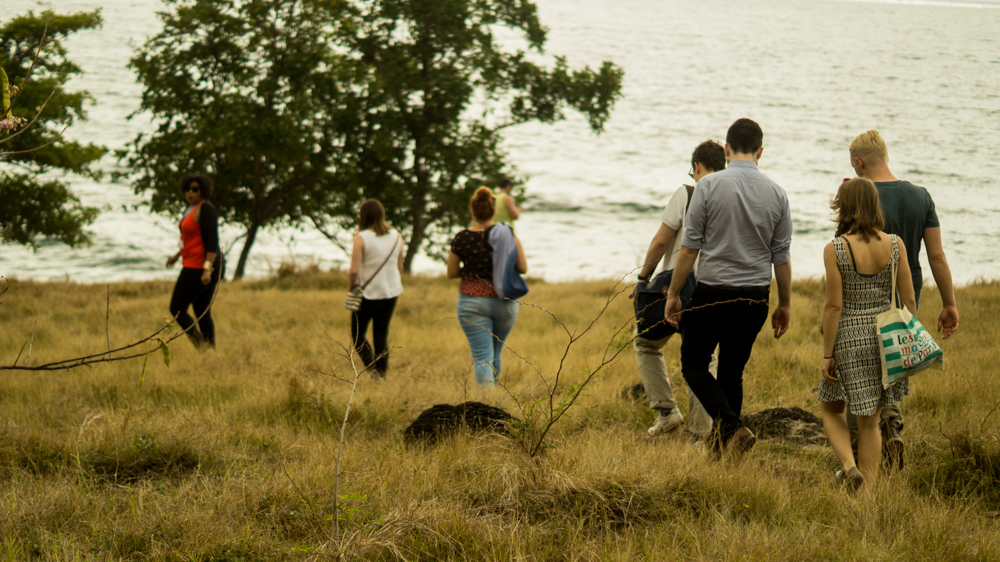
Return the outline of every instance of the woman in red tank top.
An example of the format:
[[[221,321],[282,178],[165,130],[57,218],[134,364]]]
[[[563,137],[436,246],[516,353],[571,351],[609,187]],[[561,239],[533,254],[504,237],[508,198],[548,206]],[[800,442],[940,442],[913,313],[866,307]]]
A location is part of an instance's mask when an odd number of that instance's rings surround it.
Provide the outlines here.
[[[195,345],[200,348],[207,345],[215,348],[215,331],[210,309],[217,284],[223,272],[223,259],[219,246],[217,209],[206,199],[211,195],[212,183],[208,177],[199,174],[186,176],[182,181],[180,187],[189,207],[178,223],[181,239],[181,249],[167,260],[166,266],[171,269],[178,259],[183,258],[183,268],[174,289],[170,305],[170,311]],[[194,327],[195,322],[187,312],[188,306],[193,306],[198,326]]]

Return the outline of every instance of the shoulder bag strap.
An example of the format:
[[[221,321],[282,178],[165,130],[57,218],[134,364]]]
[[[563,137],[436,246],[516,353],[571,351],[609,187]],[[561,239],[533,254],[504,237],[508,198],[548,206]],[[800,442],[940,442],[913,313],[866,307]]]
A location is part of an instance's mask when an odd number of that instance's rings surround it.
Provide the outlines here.
[[[685,209],[685,213],[689,209],[695,188],[695,186],[684,184],[687,192],[687,201]]]
[[[364,284],[360,285],[360,289],[363,290],[378,274],[392,256],[395,250],[398,245],[400,235],[397,233],[396,239],[392,248],[386,257],[378,268],[372,275]]]
[[[902,308],[898,302],[899,298],[898,290],[897,275],[898,258],[897,251],[896,239],[895,235],[890,234],[891,246],[890,254],[891,272],[892,277],[890,285],[890,304],[891,308]]]

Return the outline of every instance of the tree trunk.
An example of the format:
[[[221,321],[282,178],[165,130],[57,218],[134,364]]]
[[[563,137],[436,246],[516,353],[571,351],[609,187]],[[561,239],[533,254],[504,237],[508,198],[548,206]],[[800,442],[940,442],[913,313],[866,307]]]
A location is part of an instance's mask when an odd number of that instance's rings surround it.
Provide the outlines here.
[[[253,223],[248,230],[247,236],[239,260],[236,271],[234,275],[234,280],[239,280],[243,277],[248,256],[251,248],[255,240],[256,235],[260,225],[256,223]]]
[[[419,249],[424,237],[423,226],[419,230],[416,224],[414,224],[410,240],[407,246],[407,250],[404,259],[404,272],[411,273],[412,263],[419,250]]]

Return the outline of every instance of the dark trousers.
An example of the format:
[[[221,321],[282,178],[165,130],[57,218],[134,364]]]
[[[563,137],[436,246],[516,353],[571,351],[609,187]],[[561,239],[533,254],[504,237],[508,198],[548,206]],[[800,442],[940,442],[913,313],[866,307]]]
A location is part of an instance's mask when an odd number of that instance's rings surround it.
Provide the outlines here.
[[[170,304],[171,315],[175,317],[180,327],[188,332],[189,337],[197,344],[206,343],[215,348],[215,326],[209,309],[219,280],[221,269],[218,259],[213,271],[209,285],[203,285],[201,281],[203,269],[183,268],[175,285]],[[193,306],[198,325],[197,329],[192,327],[195,321],[187,312],[188,306]]]
[[[356,312],[352,312],[352,337],[355,347],[366,367],[370,366],[374,363],[376,371],[379,375],[384,376],[388,368],[388,335],[390,323],[398,297],[371,300],[363,297],[360,309]],[[366,338],[366,333],[370,321],[372,324],[374,351]]]
[[[708,307],[697,310],[685,311],[682,316],[683,339],[681,346],[682,373],[688,385],[714,421],[720,439],[717,446],[725,443],[742,424],[740,420],[743,400],[743,370],[749,359],[755,339],[767,317],[769,288],[731,288],[707,286],[699,283],[694,292],[689,308]],[[708,371],[714,348],[719,345],[719,358],[716,379]],[[722,304],[714,304],[738,298],[758,300],[764,303],[741,302]]]

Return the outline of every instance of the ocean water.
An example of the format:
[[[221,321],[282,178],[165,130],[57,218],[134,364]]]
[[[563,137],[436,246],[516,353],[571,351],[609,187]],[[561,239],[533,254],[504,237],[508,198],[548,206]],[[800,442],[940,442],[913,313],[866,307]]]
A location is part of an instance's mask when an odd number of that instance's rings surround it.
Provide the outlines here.
[[[1000,278],[993,252],[1000,233],[1000,161],[993,152],[1000,125],[1000,0],[928,1],[812,0],[762,0],[755,2],[652,0],[539,0],[539,13],[549,32],[545,56],[566,55],[573,67],[610,60],[625,69],[624,93],[602,135],[593,135],[577,114],[555,125],[530,124],[508,131],[505,147],[526,184],[527,203],[517,227],[526,247],[531,275],[553,280],[620,277],[633,272],[657,227],[660,209],[686,177],[692,149],[706,138],[723,139],[731,121],[748,116],[762,124],[765,135],[761,170],[788,191],[795,227],[792,250],[795,277],[822,276],[822,247],[832,236],[828,202],[843,177],[853,176],[846,147],[857,133],[877,127],[889,143],[891,168],[897,176],[926,187],[936,201],[946,251],[957,283]],[[37,251],[0,245],[0,276],[41,279],[65,278],[85,282],[173,277],[162,263],[177,247],[173,220],[131,208],[142,200],[127,185],[67,178],[84,203],[106,208],[94,226],[95,245],[77,250],[46,243]],[[88,122],[72,126],[70,137],[118,148],[151,126],[148,116],[127,117],[137,109],[141,90],[126,65],[134,48],[159,29],[160,0],[4,0],[5,15],[50,7],[63,12],[101,8],[106,23],[101,30],[81,33],[66,42],[71,56],[86,72],[69,86],[89,90],[95,97]],[[264,275],[285,261],[343,267],[349,257],[325,238],[312,230],[283,229],[258,236],[247,274]],[[238,227],[223,227],[222,237],[233,262],[241,250]],[[419,272],[443,272],[443,264],[421,256],[414,265]],[[519,46],[519,38],[501,33],[507,44]],[[110,156],[101,165],[111,171],[117,164]]]

